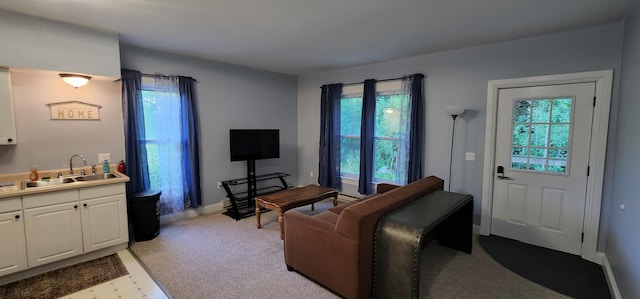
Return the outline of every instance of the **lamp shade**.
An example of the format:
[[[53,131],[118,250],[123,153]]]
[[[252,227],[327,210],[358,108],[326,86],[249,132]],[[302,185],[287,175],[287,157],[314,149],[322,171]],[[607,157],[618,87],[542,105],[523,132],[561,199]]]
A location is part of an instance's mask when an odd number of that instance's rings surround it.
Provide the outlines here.
[[[63,80],[66,83],[76,88],[86,85],[91,78],[90,76],[74,74],[59,74],[59,75]]]
[[[449,105],[445,107],[447,111],[451,116],[456,116],[460,115],[465,112],[466,109],[461,106],[455,105]]]

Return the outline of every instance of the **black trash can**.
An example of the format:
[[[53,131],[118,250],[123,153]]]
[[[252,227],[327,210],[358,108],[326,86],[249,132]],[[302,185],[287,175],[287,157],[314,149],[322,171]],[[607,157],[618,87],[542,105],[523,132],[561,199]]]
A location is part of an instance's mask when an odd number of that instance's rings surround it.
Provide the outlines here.
[[[136,193],[133,198],[130,198],[130,215],[133,228],[134,241],[146,241],[155,238],[159,233],[159,201],[161,192],[157,190],[147,190]]]

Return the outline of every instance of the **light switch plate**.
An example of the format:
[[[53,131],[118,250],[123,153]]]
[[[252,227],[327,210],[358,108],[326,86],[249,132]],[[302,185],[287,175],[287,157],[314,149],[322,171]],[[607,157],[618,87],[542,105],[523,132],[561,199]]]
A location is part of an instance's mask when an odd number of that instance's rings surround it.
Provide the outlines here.
[[[465,159],[468,161],[475,161],[475,152],[466,152]]]
[[[98,162],[100,163],[105,161],[103,160],[108,160],[106,161],[111,162],[110,157],[110,153],[98,153]]]

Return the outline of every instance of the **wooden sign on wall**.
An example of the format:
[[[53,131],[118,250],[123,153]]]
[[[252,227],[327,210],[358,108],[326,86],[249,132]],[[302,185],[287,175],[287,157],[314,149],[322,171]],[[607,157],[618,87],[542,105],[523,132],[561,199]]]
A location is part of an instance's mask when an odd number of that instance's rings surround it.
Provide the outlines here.
[[[78,101],[69,101],[67,102],[51,103],[46,105],[50,106],[51,116],[51,120],[100,120],[99,110],[102,106],[82,102]]]

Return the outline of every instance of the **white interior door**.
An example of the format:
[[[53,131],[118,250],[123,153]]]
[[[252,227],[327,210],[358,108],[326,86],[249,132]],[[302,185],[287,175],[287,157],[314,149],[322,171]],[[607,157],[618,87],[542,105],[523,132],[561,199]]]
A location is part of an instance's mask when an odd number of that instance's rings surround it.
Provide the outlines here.
[[[492,211],[492,234],[573,254],[580,254],[582,243],[583,224],[585,209],[586,189],[595,87],[595,83],[582,83],[531,87],[500,89],[498,97],[498,114],[495,151],[494,187]]]

